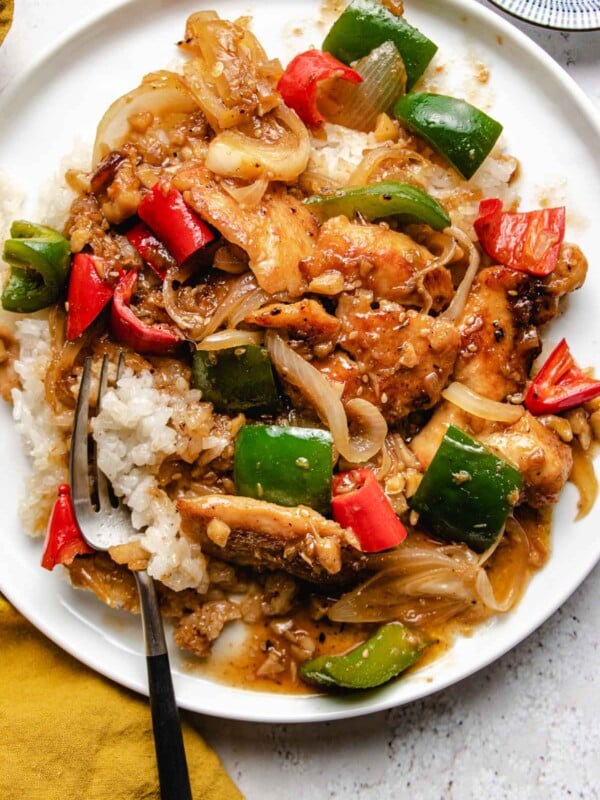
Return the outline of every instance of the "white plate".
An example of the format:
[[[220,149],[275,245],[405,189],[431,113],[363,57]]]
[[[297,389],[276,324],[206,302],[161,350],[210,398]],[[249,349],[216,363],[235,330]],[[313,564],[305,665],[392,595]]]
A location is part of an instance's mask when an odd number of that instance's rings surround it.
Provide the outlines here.
[[[600,29],[600,0],[489,0],[494,4],[513,16],[539,26],[558,30],[579,31]]]
[[[600,203],[600,178],[597,167],[597,145],[600,125],[584,95],[544,52],[502,19],[470,0],[449,0],[433,4],[425,0],[409,0],[406,16],[440,45],[440,61],[457,63],[465,53],[473,66],[482,61],[492,70],[489,85],[478,89],[478,96],[492,98],[491,111],[504,123],[507,148],[523,161],[522,208],[537,206],[542,196],[568,206],[568,237],[582,244],[593,265],[600,255],[592,228]],[[136,85],[145,72],[168,65],[175,57],[174,43],[181,37],[186,15],[204,4],[199,0],[166,3],[162,0],[134,0],[98,18],[65,39],[0,98],[0,169],[25,189],[24,217],[34,214],[38,195],[56,175],[61,159],[72,150],[75,140],[91,142],[100,116],[113,98]],[[576,494],[568,485],[554,518],[554,552],[548,566],[534,578],[517,610],[478,629],[472,637],[459,640],[448,654],[415,674],[379,690],[345,698],[255,693],[231,688],[190,673],[177,653],[172,654],[176,694],[181,707],[217,716],[253,721],[312,721],[360,715],[411,701],[450,685],[496,659],[535,629],[574,591],[600,557],[600,506],[585,520],[574,525]],[[2,533],[0,537],[0,589],[42,631],[77,658],[122,684],[144,693],[146,678],[139,619],[107,609],[89,593],[77,592],[56,572],[50,574],[39,567],[41,543],[27,538],[20,525],[16,501],[22,494],[26,464],[6,406],[0,407]],[[255,30],[271,55],[287,60],[293,52],[321,43],[326,27],[319,20],[321,6],[317,0],[290,0],[285,2],[214,0],[222,16],[230,19],[252,10]],[[548,335],[554,342],[565,332],[580,364],[600,366],[597,316],[600,305],[600,276],[591,269],[586,288],[571,299],[568,313],[555,323]]]

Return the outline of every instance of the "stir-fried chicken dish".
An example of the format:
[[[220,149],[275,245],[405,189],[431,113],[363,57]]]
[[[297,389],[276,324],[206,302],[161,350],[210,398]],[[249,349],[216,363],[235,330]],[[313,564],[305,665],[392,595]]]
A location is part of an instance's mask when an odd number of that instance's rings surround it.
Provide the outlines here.
[[[286,67],[269,57],[252,32],[250,17],[229,21],[203,10],[186,20],[181,71],[156,71],[111,106],[99,124],[91,169],[66,173],[73,197],[61,229],[17,220],[5,245],[4,309],[26,316],[0,330],[0,384],[21,428],[44,425],[45,452],[35,454],[26,520],[33,533],[46,533],[42,566],[65,565],[74,586],[91,590],[112,607],[138,610],[132,570],[147,569],[159,586],[162,607],[179,647],[205,660],[225,626],[239,625],[248,633],[240,657],[246,686],[290,690],[372,687],[393,678],[460,631],[516,605],[531,575],[549,557],[551,512],[571,474],[587,475],[600,405],[600,384],[562,341],[539,357],[547,325],[586,278],[587,260],[577,245],[565,241],[565,208],[519,209],[515,187],[519,163],[502,150],[502,124],[464,100],[418,89],[437,46],[404,19],[400,2],[352,0],[328,33],[322,47],[297,55]],[[84,361],[91,358],[96,381],[105,355],[110,359],[110,386],[90,426],[99,466],[130,509],[137,537],[110,542],[108,553],[92,552],[68,515],[68,460],[73,417]],[[582,514],[594,501],[589,486],[580,486]],[[359,7],[364,36],[353,36]]]

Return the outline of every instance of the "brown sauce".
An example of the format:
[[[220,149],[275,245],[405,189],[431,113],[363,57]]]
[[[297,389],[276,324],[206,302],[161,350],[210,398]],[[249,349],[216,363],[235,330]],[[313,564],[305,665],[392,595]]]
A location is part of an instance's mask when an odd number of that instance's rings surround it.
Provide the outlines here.
[[[234,687],[255,691],[285,694],[312,694],[315,690],[304,683],[298,675],[298,667],[305,659],[325,654],[342,654],[362,643],[374,633],[379,624],[354,624],[334,623],[324,616],[316,620],[309,609],[314,607],[305,597],[282,617],[266,617],[258,621],[229,623],[207,656],[185,655],[182,663],[188,672]],[[527,506],[517,508],[515,522],[509,523],[505,536],[490,560],[487,570],[497,599],[501,601],[513,591],[513,606],[517,604],[532,574],[545,564],[550,552],[551,509],[537,510]],[[138,612],[137,593],[131,572],[113,562],[106,554],[96,554],[92,557],[77,558],[69,568],[72,584],[77,587],[92,590],[104,603],[131,611]],[[441,623],[421,623],[435,641],[410,670],[415,671],[433,662],[449,650],[456,636],[472,634],[475,626],[494,613],[477,603]],[[176,626],[178,619],[202,606],[204,598],[191,591],[183,593],[168,592],[172,607],[166,615]],[[436,599],[417,598],[407,602],[402,615],[404,620],[427,618],[427,612],[435,608]],[[314,645],[314,651],[308,652],[297,646],[304,634]]]

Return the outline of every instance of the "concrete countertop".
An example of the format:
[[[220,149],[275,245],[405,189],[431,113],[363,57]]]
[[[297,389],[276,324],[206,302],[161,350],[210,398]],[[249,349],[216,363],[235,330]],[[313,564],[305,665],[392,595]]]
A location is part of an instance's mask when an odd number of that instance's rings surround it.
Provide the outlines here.
[[[197,717],[195,722],[249,800],[313,800],[317,798],[359,798],[363,800],[390,800],[405,797],[415,800],[554,800],[600,798],[600,699],[598,611],[600,607],[600,570],[598,566],[562,608],[531,636],[491,666],[443,692],[407,706],[353,720],[295,726],[242,723]],[[117,5],[115,0],[93,0],[92,4],[71,0],[17,0],[13,27],[0,51],[0,90],[66,30],[98,8]],[[564,33],[540,29],[512,20],[555,58],[600,108],[600,32]]]

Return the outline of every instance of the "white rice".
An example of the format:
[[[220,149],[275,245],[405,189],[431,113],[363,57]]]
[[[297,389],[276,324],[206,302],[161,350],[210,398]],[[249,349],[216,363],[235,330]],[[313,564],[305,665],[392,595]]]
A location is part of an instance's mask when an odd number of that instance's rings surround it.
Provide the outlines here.
[[[326,138],[311,138],[312,151],[308,169],[325,175],[340,186],[346,185],[353,171],[368,151],[382,145],[372,133],[366,133],[350,129],[336,124],[325,123]]]
[[[174,503],[158,484],[155,476],[162,461],[169,456],[196,458],[201,452],[209,459],[216,457],[228,443],[228,438],[214,434],[211,405],[200,402],[200,392],[190,389],[183,377],[174,383],[173,393],[155,389],[151,375],[147,370],[136,375],[128,368],[116,387],[106,393],[101,413],[93,420],[93,430],[98,446],[99,465],[111,482],[117,495],[122,497],[131,510],[133,526],[140,532],[139,541],[150,554],[149,573],[173,589],[195,588],[203,593],[208,587],[206,562],[198,547],[190,544],[180,533],[180,518]],[[46,401],[44,381],[51,357],[50,339],[47,321],[38,319],[24,319],[16,322],[16,334],[20,347],[20,356],[15,366],[23,388],[13,390],[13,417],[32,465],[32,475],[27,478],[20,510],[26,530],[33,535],[42,534],[60,483],[68,481],[66,436]],[[122,539],[105,542],[106,546],[121,543]]]
[[[141,534],[140,543],[151,554],[147,572],[175,591],[193,587],[203,592],[209,587],[205,558],[180,533],[181,521],[174,502],[158,484],[155,474],[166,457],[177,455],[189,445],[188,437],[198,438],[201,444],[213,445],[211,405],[200,403],[200,392],[177,387],[177,394],[155,389],[151,374],[147,370],[136,374],[128,368],[114,389],[109,390],[103,398],[102,409],[92,422],[93,433],[98,447],[98,464],[110,481],[117,496],[121,496],[132,511],[132,524]],[[176,416],[187,411],[189,418],[195,420],[194,429],[189,428],[184,434],[173,427]],[[120,543],[112,540],[105,545]]]
[[[518,165],[514,158],[506,156],[500,141],[469,182],[463,179],[449,167],[443,167],[432,163],[428,173],[427,192],[442,203],[449,202],[458,189],[468,195],[474,193],[482,197],[499,197],[506,207],[510,207],[519,197],[513,185],[509,183]],[[356,168],[369,151],[382,146],[382,142],[377,141],[373,133],[366,133],[327,123],[325,127],[327,139],[313,138],[311,160],[308,169],[326,176],[339,186],[345,186]],[[466,202],[454,210],[451,215],[453,224],[459,225],[475,239],[472,225],[478,213],[479,201],[475,199]]]
[[[12,390],[13,414],[17,429],[22,437],[24,448],[32,463],[32,475],[26,479],[25,494],[20,505],[21,514],[26,530],[34,536],[44,532],[46,523],[59,484],[68,480],[67,463],[67,450],[63,433],[58,426],[54,415],[45,399],[45,376],[50,364],[51,355],[49,331],[47,321],[40,319],[21,319],[16,324],[16,334],[20,347],[20,358],[15,363],[15,369],[20,378],[22,388]]]

